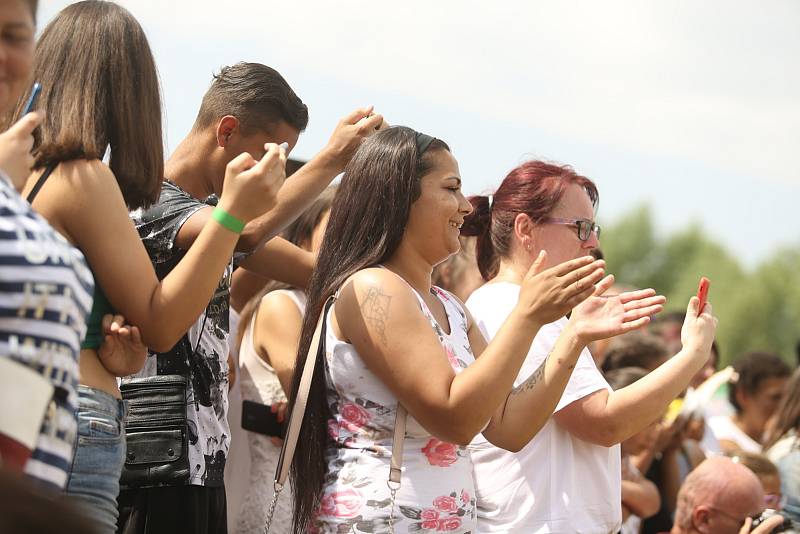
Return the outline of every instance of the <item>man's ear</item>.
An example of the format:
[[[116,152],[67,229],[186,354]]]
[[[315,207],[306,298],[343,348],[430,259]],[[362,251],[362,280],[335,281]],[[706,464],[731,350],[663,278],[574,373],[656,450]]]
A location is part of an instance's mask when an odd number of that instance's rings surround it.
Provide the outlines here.
[[[695,530],[702,533],[710,532],[710,510],[705,506],[701,505],[696,507],[692,512],[692,523]]]
[[[224,115],[218,122],[216,130],[216,138],[218,146],[223,148],[227,147],[231,136],[238,132],[240,126],[239,121],[236,117],[229,115]]]
[[[745,410],[749,403],[750,397],[746,391],[740,386],[738,386],[734,394],[737,402],[742,410]]]

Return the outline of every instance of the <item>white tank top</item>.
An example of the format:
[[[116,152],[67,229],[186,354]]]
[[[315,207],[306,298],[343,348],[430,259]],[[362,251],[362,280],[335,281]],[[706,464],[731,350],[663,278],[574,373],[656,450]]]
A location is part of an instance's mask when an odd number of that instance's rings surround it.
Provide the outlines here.
[[[257,309],[253,314],[243,336],[239,353],[242,385],[243,392],[247,392],[244,397],[252,400],[253,393],[257,394],[263,404],[270,405],[277,402],[287,402],[287,397],[283,391],[275,371],[272,366],[259,356],[253,342],[253,333],[257,316]],[[277,290],[267,294],[281,293],[289,297],[296,305],[301,314],[305,312],[306,300],[305,294],[301,291],[294,289]]]

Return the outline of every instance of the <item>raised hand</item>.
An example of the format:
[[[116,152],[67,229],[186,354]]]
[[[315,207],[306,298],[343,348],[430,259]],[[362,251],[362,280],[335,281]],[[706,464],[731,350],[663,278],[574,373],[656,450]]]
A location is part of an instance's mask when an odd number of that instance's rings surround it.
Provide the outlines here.
[[[267,152],[258,162],[247,152],[241,154],[228,163],[219,206],[227,212],[245,223],[265,213],[275,206],[278,192],[285,180],[286,153],[283,147],[273,143],[266,143]]]
[[[21,190],[30,174],[34,163],[34,159],[31,153],[34,141],[32,132],[41,122],[44,116],[39,112],[31,112],[24,116],[7,130],[0,135],[0,168],[8,177],[17,191]]]
[[[372,135],[377,131],[389,127],[382,115],[373,113],[373,106],[355,110],[340,121],[334,130],[324,150],[331,157],[338,172],[342,172],[363,140]]]
[[[549,269],[543,270],[547,252],[541,251],[522,281],[518,304],[528,316],[539,324],[547,324],[553,322],[569,313],[575,306],[593,294],[595,290],[595,284],[603,278],[605,264],[603,260],[594,260],[592,256],[587,256],[559,264]]]
[[[661,311],[666,300],[663,296],[657,295],[653,289],[648,289],[626,292],[616,295],[605,295],[615,281],[613,275],[609,275],[598,284],[594,294],[575,307],[569,321],[570,327],[579,337],[585,343],[600,339],[605,339],[632,331],[648,324],[651,316]]]
[[[98,350],[98,355],[104,367],[115,376],[126,376],[138,372],[143,366],[147,353],[147,347],[143,342],[138,327],[125,324],[124,316],[107,314],[103,317],[102,324],[103,331],[105,335],[103,343]]]
[[[681,340],[683,347],[691,350],[695,350],[704,357],[707,358],[714,340],[718,320],[713,315],[713,309],[711,303],[708,301],[703,309],[702,313],[698,314],[699,300],[695,295],[690,300],[687,310],[686,317],[681,330]]]

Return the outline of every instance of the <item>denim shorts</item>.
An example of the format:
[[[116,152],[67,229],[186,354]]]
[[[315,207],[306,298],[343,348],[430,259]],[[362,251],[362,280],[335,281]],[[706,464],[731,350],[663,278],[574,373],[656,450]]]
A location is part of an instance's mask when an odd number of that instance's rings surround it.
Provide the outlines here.
[[[125,441],[124,422],[126,411],[124,402],[103,391],[79,384],[78,435],[74,457],[67,483],[66,492],[70,498],[97,527],[100,533],[116,533],[118,515],[117,500],[119,492],[119,481],[125,457]]]

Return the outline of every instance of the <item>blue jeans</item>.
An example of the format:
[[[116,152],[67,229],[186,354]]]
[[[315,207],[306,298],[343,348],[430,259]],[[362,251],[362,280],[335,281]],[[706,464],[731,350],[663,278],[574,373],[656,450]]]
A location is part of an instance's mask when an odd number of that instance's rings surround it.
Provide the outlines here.
[[[66,492],[70,498],[98,528],[97,533],[116,533],[118,513],[117,500],[121,472],[124,464],[126,447],[124,430],[125,406],[124,402],[103,391],[79,384],[78,434],[76,449],[66,488]]]

